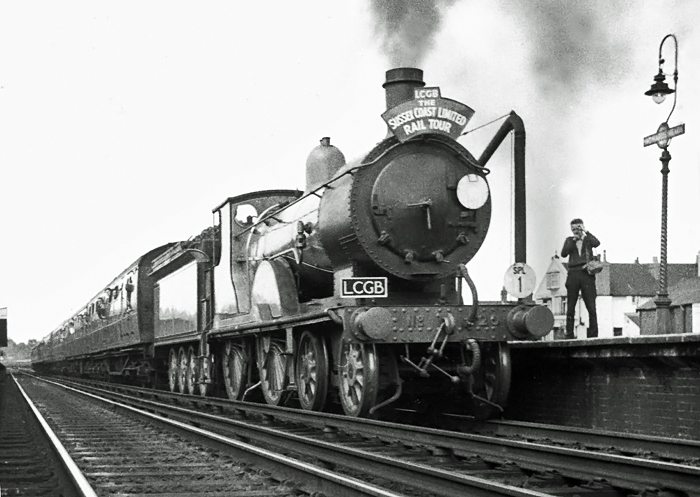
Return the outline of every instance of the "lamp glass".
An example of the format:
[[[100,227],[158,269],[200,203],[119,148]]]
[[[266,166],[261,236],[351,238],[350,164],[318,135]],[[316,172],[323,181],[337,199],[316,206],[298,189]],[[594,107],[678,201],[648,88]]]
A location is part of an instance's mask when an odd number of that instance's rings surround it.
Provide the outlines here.
[[[665,101],[666,95],[663,93],[656,93],[652,95],[652,97],[653,101],[657,104],[660,104]]]

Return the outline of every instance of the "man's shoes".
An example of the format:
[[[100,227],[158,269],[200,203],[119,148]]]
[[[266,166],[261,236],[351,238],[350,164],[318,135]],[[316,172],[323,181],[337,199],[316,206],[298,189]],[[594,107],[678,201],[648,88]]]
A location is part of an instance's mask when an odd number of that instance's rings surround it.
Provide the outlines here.
[[[565,333],[563,338],[566,340],[576,339],[576,337],[574,333],[572,331],[571,333],[567,332],[568,333]]]

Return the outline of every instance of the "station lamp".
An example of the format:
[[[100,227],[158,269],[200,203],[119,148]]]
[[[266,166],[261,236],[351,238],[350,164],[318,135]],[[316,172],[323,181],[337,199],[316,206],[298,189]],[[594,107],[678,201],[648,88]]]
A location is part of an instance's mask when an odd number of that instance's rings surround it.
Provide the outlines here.
[[[654,78],[654,82],[649,90],[645,92],[645,95],[651,96],[655,103],[660,104],[665,100],[666,96],[670,94],[675,93],[675,89],[670,89],[668,85],[665,81],[665,76],[659,67],[659,72]],[[659,64],[663,64],[663,59],[661,59]]]
[[[654,77],[654,82],[649,90],[644,93],[652,98],[655,103],[660,104],[665,101],[667,95],[674,94],[673,105],[666,121],[661,124],[656,134],[644,138],[644,147],[655,143],[663,150],[660,159],[662,166],[661,236],[660,243],[659,288],[654,302],[656,307],[656,333],[665,334],[673,332],[673,326],[671,322],[670,307],[672,302],[669,297],[667,276],[668,200],[668,187],[669,163],[672,157],[668,151],[671,137],[685,133],[685,124],[670,128],[668,122],[676,107],[678,75],[678,41],[674,34],[668,34],[663,39],[659,47],[658,61],[659,71]],[[665,75],[663,71],[664,60],[662,56],[662,49],[665,41],[670,38],[674,40],[675,63],[673,75],[674,79],[674,86],[672,90],[665,82]]]
[[[658,104],[664,102],[667,95],[676,94],[678,79],[678,41],[674,34],[668,34],[663,38],[659,47],[658,63],[659,67],[658,73],[654,77],[654,82],[649,90],[647,90],[644,94],[652,97],[653,101]],[[663,65],[665,61],[662,57],[662,49],[665,41],[670,38],[673,38],[674,44],[675,62],[673,75],[674,81],[674,87],[671,89],[665,81],[665,75],[663,71]],[[674,95],[674,103],[669,116],[666,121],[667,123],[676,105],[676,99],[677,95]]]

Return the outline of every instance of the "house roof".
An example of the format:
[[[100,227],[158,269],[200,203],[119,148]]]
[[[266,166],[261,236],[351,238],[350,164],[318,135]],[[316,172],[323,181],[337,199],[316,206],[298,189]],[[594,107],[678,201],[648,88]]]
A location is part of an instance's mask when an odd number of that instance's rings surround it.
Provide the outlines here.
[[[641,319],[638,313],[625,313],[625,315],[628,319],[639,327],[641,326]]]
[[[553,296],[562,296],[566,295],[565,280],[567,273],[564,262],[557,256],[551,258],[550,264],[543,277],[540,281],[533,295],[535,299],[551,298]],[[558,287],[554,289],[547,288],[547,275],[551,273],[557,273],[560,275],[557,282]]]
[[[669,287],[668,291],[672,306],[679,306],[700,303],[700,277],[695,277],[687,278],[680,281],[674,285]],[[651,309],[655,308],[655,304],[652,300],[639,307],[641,309]]]
[[[668,264],[667,279],[669,285],[674,285],[686,279],[693,279],[698,277],[698,266],[695,264]]]
[[[605,261],[603,270],[596,278],[596,285],[599,296],[607,296],[624,297],[628,296],[651,297],[655,296],[658,290],[660,265],[656,263],[647,264],[633,263],[610,263]],[[562,273],[560,286],[555,289],[548,289],[544,277],[535,293],[535,298],[543,298],[566,295],[564,284],[569,264],[554,256],[546,273],[557,272]],[[698,279],[698,266],[694,264],[667,264],[667,281],[669,288],[687,279]],[[684,298],[689,299],[694,298],[692,291],[687,290]]]
[[[629,264],[615,263],[609,263],[608,268],[609,285],[606,289],[605,295],[618,296],[655,296],[658,290],[659,264],[645,264],[633,263]],[[697,264],[667,264],[667,282],[670,287],[685,279],[697,276]]]
[[[659,283],[645,265],[635,263],[629,264],[623,264],[613,263],[608,265],[609,277],[609,285],[607,294],[613,296],[627,296],[631,295],[640,296],[651,296],[655,295]]]

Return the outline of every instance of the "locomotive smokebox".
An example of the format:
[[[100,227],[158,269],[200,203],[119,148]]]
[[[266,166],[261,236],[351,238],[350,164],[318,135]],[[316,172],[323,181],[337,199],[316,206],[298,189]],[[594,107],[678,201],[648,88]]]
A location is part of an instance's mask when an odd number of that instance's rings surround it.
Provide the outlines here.
[[[421,88],[425,86],[423,79],[423,73],[422,69],[404,67],[402,68],[397,68],[386,71],[386,80],[383,86],[386,92],[386,102],[387,110],[392,108],[406,101],[412,100],[414,97],[413,89],[417,88]]]

